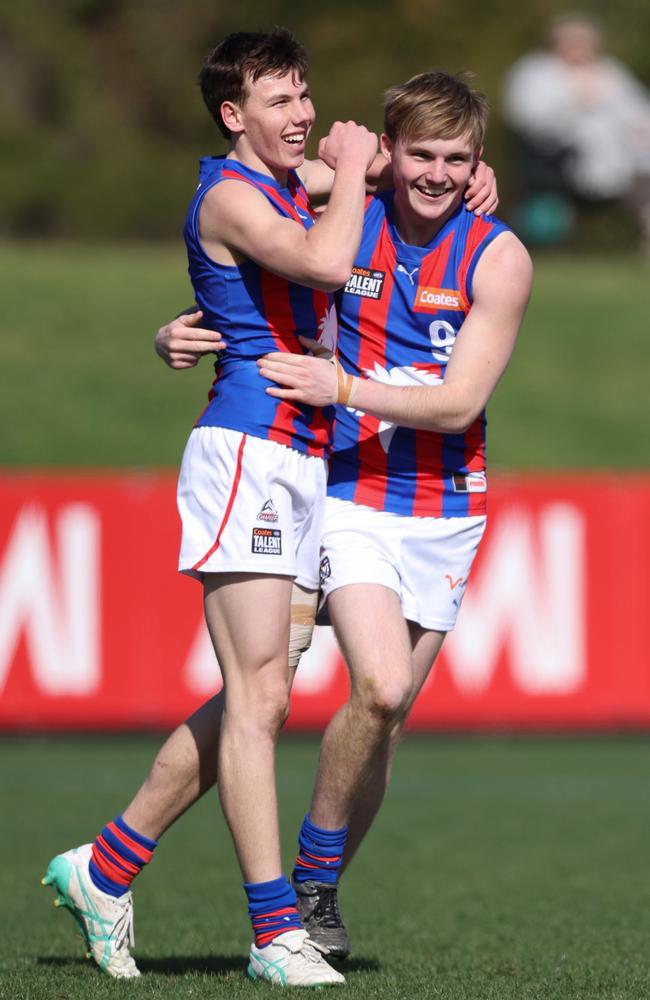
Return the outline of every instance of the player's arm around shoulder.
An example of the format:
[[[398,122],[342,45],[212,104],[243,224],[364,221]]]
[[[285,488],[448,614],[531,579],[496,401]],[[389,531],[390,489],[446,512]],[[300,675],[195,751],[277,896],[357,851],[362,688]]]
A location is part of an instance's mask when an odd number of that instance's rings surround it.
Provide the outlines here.
[[[289,280],[325,291],[332,291],[344,284],[350,274],[361,235],[365,198],[365,172],[376,151],[376,136],[354,122],[336,122],[333,126],[323,147],[325,155],[335,174],[328,206],[314,225],[307,229],[299,222],[278,213],[259,190],[241,181],[226,180],[214,186],[204,198],[199,217],[200,234],[207,254],[220,263],[239,263],[242,257],[252,259],[265,268]]]

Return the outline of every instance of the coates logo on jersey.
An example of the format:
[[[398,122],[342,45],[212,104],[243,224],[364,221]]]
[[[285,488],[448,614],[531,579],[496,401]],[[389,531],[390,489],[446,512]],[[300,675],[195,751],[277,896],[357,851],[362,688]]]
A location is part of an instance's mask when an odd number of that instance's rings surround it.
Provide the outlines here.
[[[346,293],[378,300],[381,296],[385,278],[385,272],[361,267],[355,266],[344,288]]]
[[[460,291],[419,285],[417,289],[413,310],[417,312],[466,311],[466,305]]]
[[[277,529],[263,528],[255,527],[252,533],[252,542],[251,551],[256,554],[273,555],[282,555],[281,536],[281,531]]]

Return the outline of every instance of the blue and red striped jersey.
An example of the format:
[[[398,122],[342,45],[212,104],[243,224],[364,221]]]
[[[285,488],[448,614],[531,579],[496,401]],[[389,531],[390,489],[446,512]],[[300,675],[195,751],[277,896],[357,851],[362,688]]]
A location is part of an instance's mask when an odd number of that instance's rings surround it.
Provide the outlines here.
[[[297,336],[319,337],[336,321],[332,296],[286,280],[266,270],[250,259],[237,266],[217,264],[205,253],[199,235],[199,212],[205,195],[215,185],[226,179],[250,184],[265,196],[278,213],[294,220],[308,230],[314,223],[315,217],[304,187],[297,174],[291,170],[286,189],[271,178],[228,158],[210,157],[201,159],[199,185],[189,207],[184,228],[190,275],[197,303],[204,313],[203,324],[222,333],[228,346],[215,367],[217,376],[210,391],[208,404],[195,426],[220,426],[278,442],[310,455],[323,455],[331,440],[334,407],[321,409],[274,399],[265,392],[268,382],[261,378],[255,363],[260,356],[275,351],[306,353]]]
[[[471,307],[473,272],[484,249],[508,227],[494,217],[475,218],[462,204],[426,247],[406,245],[398,235],[393,216],[393,192],[368,198],[361,246],[350,279],[337,295],[339,325],[338,357],[348,373],[395,385],[438,384],[442,382],[458,331]],[[467,516],[486,512],[485,438],[486,418],[483,412],[464,434],[444,434],[401,427],[352,409],[338,407],[327,492],[333,496],[404,515],[429,516]]]

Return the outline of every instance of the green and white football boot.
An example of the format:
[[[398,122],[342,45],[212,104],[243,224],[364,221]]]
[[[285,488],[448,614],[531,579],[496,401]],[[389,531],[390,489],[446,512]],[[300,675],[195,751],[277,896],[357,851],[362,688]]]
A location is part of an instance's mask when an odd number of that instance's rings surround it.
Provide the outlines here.
[[[67,908],[80,928],[85,942],[88,958],[92,958],[103,972],[114,978],[134,978],[141,975],[128,949],[134,945],[132,896],[130,891],[117,898],[103,892],[94,885],[90,877],[88,868],[92,850],[90,843],[56,856],[51,860],[41,884],[54,887],[56,894],[54,906]]]

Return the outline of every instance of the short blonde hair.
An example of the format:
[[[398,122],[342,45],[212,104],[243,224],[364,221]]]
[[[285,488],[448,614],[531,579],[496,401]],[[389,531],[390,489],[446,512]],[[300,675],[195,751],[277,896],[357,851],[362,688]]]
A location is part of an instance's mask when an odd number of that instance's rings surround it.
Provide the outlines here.
[[[424,140],[430,138],[451,139],[466,135],[470,136],[474,150],[483,145],[489,111],[487,99],[482,92],[471,89],[462,78],[438,70],[434,70],[416,75],[405,83],[391,88],[385,93],[384,116],[384,131],[392,142],[399,140]]]

